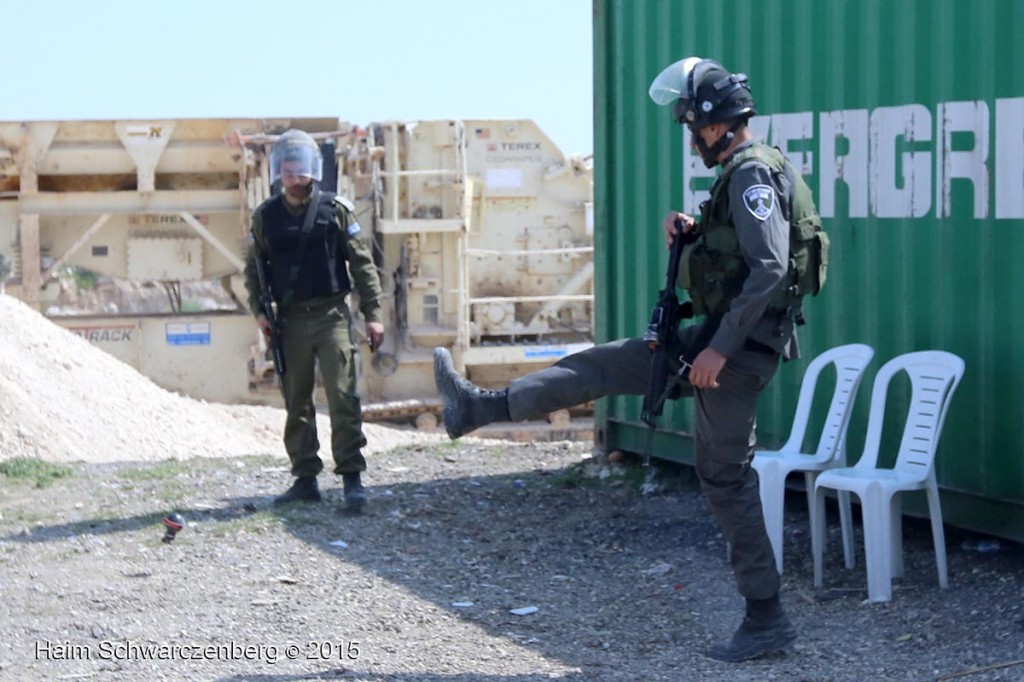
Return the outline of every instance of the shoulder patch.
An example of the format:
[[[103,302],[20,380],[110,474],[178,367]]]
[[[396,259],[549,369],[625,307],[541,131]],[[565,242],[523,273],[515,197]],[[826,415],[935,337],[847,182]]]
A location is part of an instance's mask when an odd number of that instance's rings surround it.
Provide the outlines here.
[[[355,210],[355,206],[351,201],[344,197],[340,195],[335,195],[333,201],[337,204],[345,208],[350,212]]]
[[[350,236],[354,236],[361,232],[361,227],[358,221],[351,223],[347,228],[347,232]]]
[[[775,193],[772,187],[762,184],[757,184],[749,187],[744,191],[743,196],[744,204],[750,214],[758,220],[763,221],[770,217],[775,207]]]

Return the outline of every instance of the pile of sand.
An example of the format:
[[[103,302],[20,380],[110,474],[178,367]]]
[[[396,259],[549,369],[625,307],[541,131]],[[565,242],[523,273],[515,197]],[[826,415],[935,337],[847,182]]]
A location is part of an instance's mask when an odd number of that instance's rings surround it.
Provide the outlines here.
[[[131,367],[57,325],[12,296],[0,295],[0,436],[0,460],[16,457],[32,457],[54,462],[85,461],[91,462],[144,461],[279,453],[286,464],[280,435],[284,422],[284,411],[269,407],[214,404],[188,398],[163,389]],[[411,441],[434,440],[437,436],[367,424],[368,453],[384,451]],[[322,443],[330,443],[328,421],[321,415],[318,421]],[[329,463],[330,455],[322,449],[321,456]]]

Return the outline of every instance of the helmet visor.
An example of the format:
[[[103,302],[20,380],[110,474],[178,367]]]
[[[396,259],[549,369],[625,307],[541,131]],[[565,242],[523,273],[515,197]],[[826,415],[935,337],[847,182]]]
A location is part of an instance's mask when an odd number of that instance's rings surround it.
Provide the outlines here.
[[[654,79],[649,89],[649,95],[654,102],[659,105],[668,105],[679,99],[690,99],[690,76],[695,66],[703,60],[699,57],[694,56],[677,61],[666,68]]]
[[[270,179],[272,183],[280,178],[301,176],[317,181],[322,180],[322,157],[317,146],[299,142],[283,141],[273,147],[270,157]]]

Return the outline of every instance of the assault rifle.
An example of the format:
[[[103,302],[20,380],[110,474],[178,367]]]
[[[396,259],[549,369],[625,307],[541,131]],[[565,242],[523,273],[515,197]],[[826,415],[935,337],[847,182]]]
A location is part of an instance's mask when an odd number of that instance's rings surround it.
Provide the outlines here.
[[[286,370],[283,341],[280,325],[275,312],[276,304],[270,284],[266,276],[263,254],[256,239],[255,234],[251,234],[251,239],[253,244],[255,265],[260,288],[260,302],[269,325],[268,343],[270,347],[274,364],[275,372],[282,381]]]
[[[665,402],[680,383],[687,379],[691,365],[697,354],[709,344],[721,320],[721,315],[713,315],[706,319],[691,347],[684,350],[686,355],[680,354],[677,359],[681,366],[674,374],[671,368],[673,351],[679,349],[678,330],[680,320],[694,317],[690,301],[680,304],[676,291],[676,285],[681,257],[684,247],[695,242],[699,236],[697,231],[683,232],[683,222],[677,218],[675,225],[678,231],[672,245],[667,271],[666,285],[659,293],[658,302],[652,310],[650,322],[642,338],[652,351],[648,388],[642,404],[641,419],[648,427],[643,466],[649,466],[651,450],[658,417],[662,414]]]

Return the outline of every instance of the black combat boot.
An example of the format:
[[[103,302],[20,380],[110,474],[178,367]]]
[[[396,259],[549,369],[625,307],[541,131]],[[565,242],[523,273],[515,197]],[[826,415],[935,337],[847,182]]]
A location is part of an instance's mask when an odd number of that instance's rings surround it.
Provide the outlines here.
[[[481,389],[459,375],[454,368],[452,358],[448,350],[443,348],[434,348],[434,371],[437,388],[444,401],[443,419],[449,438],[455,439],[484,425],[499,421],[510,421],[507,394],[507,389],[497,390]]]
[[[359,472],[343,473],[343,490],[346,510],[355,513],[361,512],[366,502],[367,498],[364,487],[361,482],[361,476]]]
[[[712,658],[728,662],[739,662],[784,649],[795,641],[797,634],[791,622],[783,610],[778,595],[772,598],[763,600],[747,599],[746,617],[729,641],[713,645],[707,654]]]
[[[320,502],[322,498],[318,486],[316,476],[299,476],[286,492],[274,498],[273,504],[276,506],[296,502]]]

